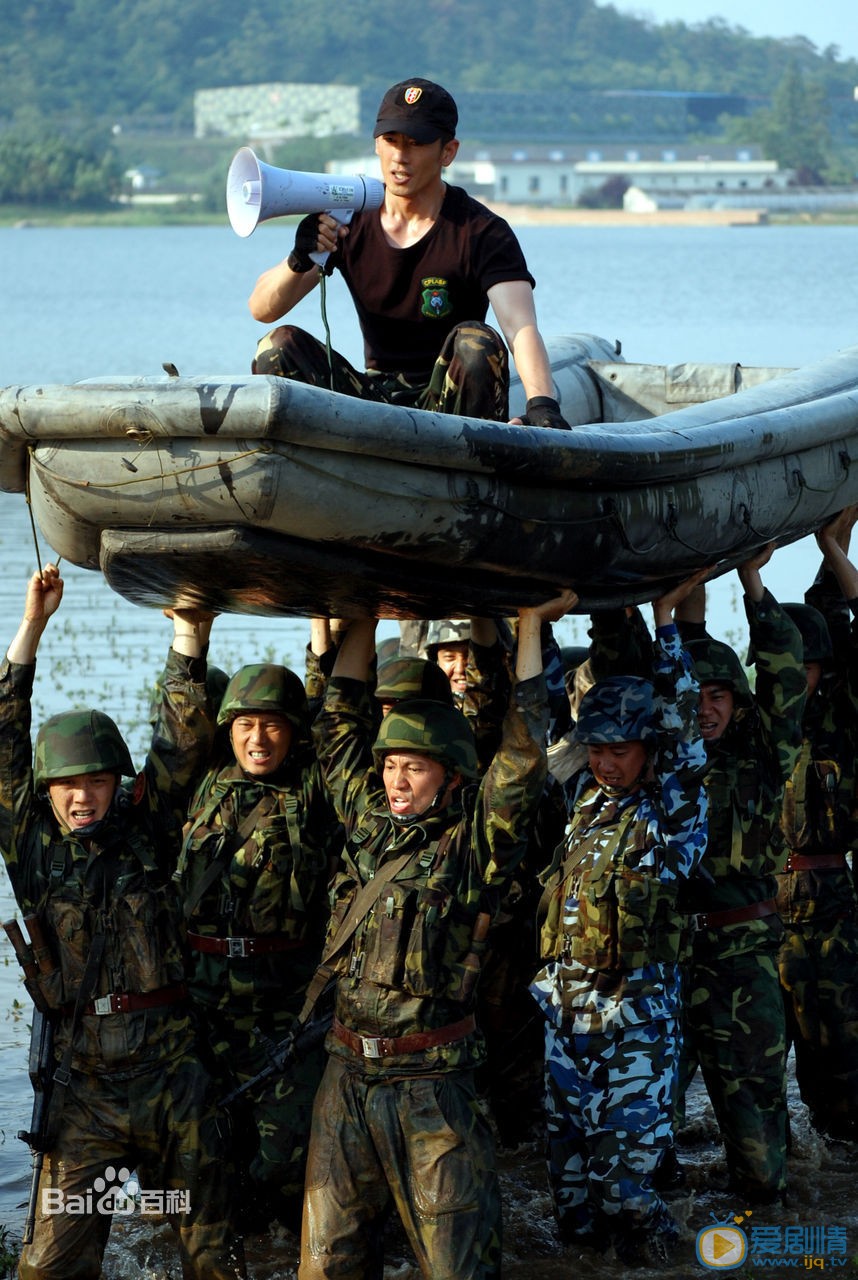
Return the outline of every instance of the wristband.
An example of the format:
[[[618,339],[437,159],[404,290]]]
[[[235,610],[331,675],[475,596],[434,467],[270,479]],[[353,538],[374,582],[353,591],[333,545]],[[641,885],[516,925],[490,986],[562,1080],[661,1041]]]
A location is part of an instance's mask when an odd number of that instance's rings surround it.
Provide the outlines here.
[[[287,264],[292,271],[299,274],[305,273],[311,270],[315,265],[309,255],[297,249],[293,249],[287,258]]]

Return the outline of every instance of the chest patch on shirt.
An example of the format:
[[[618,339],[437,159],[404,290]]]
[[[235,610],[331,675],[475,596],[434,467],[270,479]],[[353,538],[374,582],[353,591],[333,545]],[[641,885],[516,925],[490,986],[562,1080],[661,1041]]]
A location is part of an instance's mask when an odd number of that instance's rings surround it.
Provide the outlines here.
[[[453,309],[448,294],[447,281],[442,278],[425,278],[421,280],[422,292],[422,299],[421,314],[428,317],[442,318],[448,315]]]

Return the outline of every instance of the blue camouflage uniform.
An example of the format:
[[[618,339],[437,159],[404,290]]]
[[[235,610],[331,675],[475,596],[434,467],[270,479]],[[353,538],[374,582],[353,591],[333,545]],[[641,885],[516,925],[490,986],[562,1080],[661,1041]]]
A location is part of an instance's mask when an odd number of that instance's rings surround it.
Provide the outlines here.
[[[609,795],[587,768],[578,776],[561,866],[546,885],[553,890],[543,931],[543,954],[548,960],[530,988],[545,1017],[548,1169],[554,1207],[562,1238],[606,1247],[612,1238],[622,1258],[633,1263],[661,1253],[677,1236],[676,1226],[650,1179],[661,1153],[669,1147],[678,1068],[680,987],[679,966],[681,923],[677,902],[679,884],[694,872],[706,843],[706,802],[701,780],[707,757],[696,722],[698,688],[674,625],[657,631],[651,725],[655,743],[654,778],[626,794]]]

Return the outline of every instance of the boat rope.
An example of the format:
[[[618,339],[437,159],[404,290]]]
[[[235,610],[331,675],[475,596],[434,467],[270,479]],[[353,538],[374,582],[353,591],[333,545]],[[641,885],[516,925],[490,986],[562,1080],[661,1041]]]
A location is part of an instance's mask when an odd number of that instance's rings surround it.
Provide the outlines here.
[[[113,481],[97,481],[71,479],[51,470],[49,466],[33,457],[33,465],[43,473],[72,488],[84,489],[113,490],[141,484],[151,484],[153,478],[151,474],[136,475],[128,479]],[[162,481],[171,480],[186,475],[194,474],[209,469],[222,467],[224,460],[220,458],[210,462],[198,463],[169,472],[161,470],[159,477]],[[266,443],[255,448],[230,456],[229,461],[230,465],[236,462],[259,455],[271,453],[271,446]]]
[[[36,558],[36,572],[41,573],[43,564],[40,551],[35,520],[31,500],[30,481],[31,467],[28,466],[26,470],[25,496],[30,522],[34,545]],[[33,446],[28,448],[31,465],[35,462],[35,458]]]

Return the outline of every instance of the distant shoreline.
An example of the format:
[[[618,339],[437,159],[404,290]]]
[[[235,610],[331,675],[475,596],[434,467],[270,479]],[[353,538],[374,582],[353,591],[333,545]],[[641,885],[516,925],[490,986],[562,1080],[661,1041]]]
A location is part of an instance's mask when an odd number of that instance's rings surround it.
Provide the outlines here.
[[[620,209],[553,208],[496,202],[485,203],[513,226],[661,227],[665,226],[716,227],[783,225],[858,225],[858,212],[781,213],[759,208],[657,210],[653,212],[630,212]],[[188,202],[173,204],[142,204],[136,207],[124,206],[101,211],[42,207],[0,206],[0,228],[24,229],[43,227],[137,227],[227,225],[227,214],[200,210]]]

